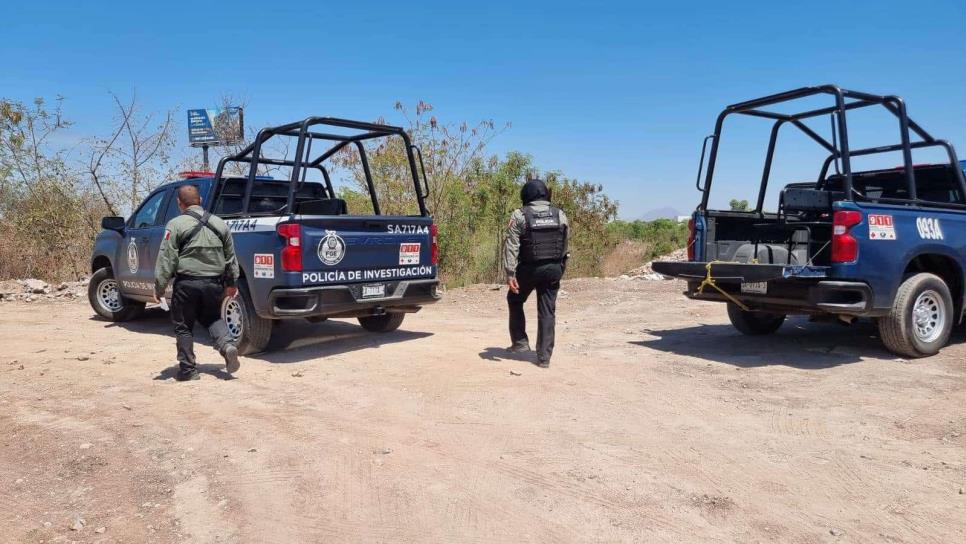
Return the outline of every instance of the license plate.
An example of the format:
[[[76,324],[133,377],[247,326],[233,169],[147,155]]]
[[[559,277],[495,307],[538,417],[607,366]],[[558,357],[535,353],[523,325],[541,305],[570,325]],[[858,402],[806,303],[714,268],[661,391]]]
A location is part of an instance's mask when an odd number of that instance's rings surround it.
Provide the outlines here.
[[[767,282],[745,282],[741,284],[741,292],[749,294],[767,294]]]
[[[385,284],[374,284],[370,285],[362,285],[362,298],[375,298],[384,297],[386,288]]]

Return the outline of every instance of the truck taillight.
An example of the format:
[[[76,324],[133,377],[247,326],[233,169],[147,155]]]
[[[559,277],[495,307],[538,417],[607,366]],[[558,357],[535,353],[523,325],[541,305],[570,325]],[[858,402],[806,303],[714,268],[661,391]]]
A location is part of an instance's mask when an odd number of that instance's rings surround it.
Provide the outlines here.
[[[687,252],[688,261],[695,261],[695,250],[694,246],[696,238],[695,233],[695,221],[693,217],[688,221],[688,229]]]
[[[281,266],[283,271],[296,272],[302,271],[302,260],[301,225],[294,223],[281,223],[277,225],[277,233],[284,241],[284,245],[281,252]]]
[[[438,232],[438,228],[436,224],[432,224],[430,227],[431,243],[431,263],[435,265],[439,263],[439,250],[437,238]]]
[[[833,224],[831,259],[831,263],[851,263],[857,261],[859,248],[858,240],[852,235],[851,230],[853,227],[861,223],[863,218],[861,212],[850,210],[841,210],[834,213]]]

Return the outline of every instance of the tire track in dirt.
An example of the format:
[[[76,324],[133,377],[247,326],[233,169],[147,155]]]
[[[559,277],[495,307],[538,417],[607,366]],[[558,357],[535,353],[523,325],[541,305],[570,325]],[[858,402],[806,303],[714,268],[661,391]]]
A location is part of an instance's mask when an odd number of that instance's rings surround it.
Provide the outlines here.
[[[797,409],[793,412],[786,406],[779,406],[771,411],[769,419],[769,426],[770,430],[780,435],[801,437],[807,439],[815,438],[824,439],[828,437],[828,431],[825,425],[822,421],[817,421],[812,417],[796,415],[802,411]]]

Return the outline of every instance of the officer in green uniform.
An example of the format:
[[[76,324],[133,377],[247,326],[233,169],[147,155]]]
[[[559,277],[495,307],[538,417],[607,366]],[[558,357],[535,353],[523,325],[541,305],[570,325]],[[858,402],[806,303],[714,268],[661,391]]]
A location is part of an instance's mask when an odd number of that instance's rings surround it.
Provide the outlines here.
[[[159,302],[169,282],[174,277],[171,317],[175,327],[177,354],[180,370],[176,377],[180,381],[199,379],[193,347],[193,328],[196,320],[208,329],[220,354],[224,357],[228,373],[233,373],[240,368],[237,349],[221,316],[221,307],[224,298],[237,296],[236,282],[239,276],[239,269],[230,232],[223,220],[207,213],[201,206],[201,199],[196,186],[186,185],[178,188],[177,197],[181,215],[169,221],[161,244],[155,270],[155,302]]]
[[[508,349],[512,352],[530,352],[523,305],[533,291],[537,292],[538,327],[537,346],[538,365],[545,368],[549,366],[555,340],[555,308],[557,295],[566,265],[569,230],[568,218],[563,211],[551,205],[549,190],[544,182],[538,179],[530,179],[521,190],[521,199],[523,207],[514,211],[509,221],[507,238],[504,250],[504,265],[508,280],[509,330],[512,344]]]

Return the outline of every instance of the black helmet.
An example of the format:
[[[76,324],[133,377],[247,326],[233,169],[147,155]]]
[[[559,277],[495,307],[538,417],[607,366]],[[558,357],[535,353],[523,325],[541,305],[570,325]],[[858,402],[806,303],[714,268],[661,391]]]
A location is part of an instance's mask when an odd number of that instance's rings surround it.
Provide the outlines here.
[[[536,200],[545,200],[549,201],[550,197],[550,192],[544,181],[537,179],[528,180],[521,189],[520,196],[523,205],[527,205]]]

